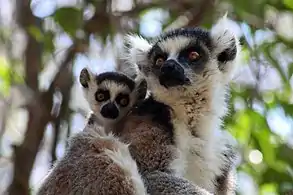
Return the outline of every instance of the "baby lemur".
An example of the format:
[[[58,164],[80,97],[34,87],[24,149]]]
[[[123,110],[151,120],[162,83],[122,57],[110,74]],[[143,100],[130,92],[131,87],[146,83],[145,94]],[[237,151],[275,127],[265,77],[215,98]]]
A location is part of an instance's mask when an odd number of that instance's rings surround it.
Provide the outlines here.
[[[134,80],[123,74],[115,72],[105,72],[95,76],[92,72],[85,68],[83,68],[80,74],[79,80],[82,86],[84,96],[88,103],[92,112],[89,117],[88,120],[89,123],[97,123],[104,127],[106,132],[111,132],[115,131],[117,125],[123,125],[123,123],[120,123],[121,119],[127,116],[132,107],[145,98],[147,90],[147,85],[146,80],[141,77],[138,77]]]
[[[122,74],[112,72],[108,72],[95,76],[86,69],[82,69],[80,76],[80,82],[84,90],[84,94],[91,107],[94,112],[90,117],[83,131],[73,136],[69,141],[69,145],[64,157],[56,163],[50,172],[46,177],[38,192],[39,195],[71,195],[75,194],[96,195],[142,195],[146,194],[145,186],[138,171],[136,163],[130,155],[127,144],[119,141],[111,132],[123,117],[125,117],[135,103],[145,97],[146,93],[146,84],[145,80],[135,81]]]

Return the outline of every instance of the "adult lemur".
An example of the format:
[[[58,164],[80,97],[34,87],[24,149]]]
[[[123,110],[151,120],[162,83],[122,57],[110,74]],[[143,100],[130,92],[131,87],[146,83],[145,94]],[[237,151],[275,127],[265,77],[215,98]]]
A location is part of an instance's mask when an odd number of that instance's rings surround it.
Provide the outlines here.
[[[167,121],[172,129],[170,135],[172,140],[180,151],[181,159],[171,167],[175,170],[184,167],[183,172],[184,177],[213,193],[220,194],[234,193],[235,183],[234,174],[234,162],[235,154],[232,149],[230,141],[226,135],[221,129],[221,118],[225,115],[227,108],[225,97],[227,90],[227,86],[232,77],[234,69],[239,58],[240,47],[238,40],[229,28],[226,17],[224,17],[209,31],[198,28],[182,28],[167,32],[162,35],[154,42],[150,42],[138,36],[128,36],[128,45],[129,49],[124,56],[126,66],[121,66],[119,71],[126,72],[132,70],[131,74],[135,73],[136,67],[144,74],[153,97],[156,102],[160,102],[170,109],[170,116],[163,119],[167,114],[163,112],[160,120]]]

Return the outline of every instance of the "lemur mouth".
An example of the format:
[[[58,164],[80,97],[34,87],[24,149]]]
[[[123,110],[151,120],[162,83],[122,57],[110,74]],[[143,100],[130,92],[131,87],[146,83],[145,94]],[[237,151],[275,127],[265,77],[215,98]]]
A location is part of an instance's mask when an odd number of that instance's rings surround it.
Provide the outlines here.
[[[186,78],[173,78],[167,77],[163,75],[162,74],[159,78],[159,80],[160,84],[164,86],[165,88],[176,87],[176,86],[189,85],[191,84],[190,79],[189,79],[185,77]]]

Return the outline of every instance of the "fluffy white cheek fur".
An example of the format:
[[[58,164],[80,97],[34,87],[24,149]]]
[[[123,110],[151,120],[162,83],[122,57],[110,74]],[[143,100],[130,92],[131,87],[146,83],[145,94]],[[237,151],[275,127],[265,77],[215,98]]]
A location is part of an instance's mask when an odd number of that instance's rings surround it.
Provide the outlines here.
[[[97,105],[97,101],[95,99],[95,93],[97,90],[97,85],[93,84],[90,80],[89,85],[89,87],[87,88],[83,88],[83,94],[88,103],[89,106],[92,111],[96,113],[97,112],[99,112],[99,106]]]

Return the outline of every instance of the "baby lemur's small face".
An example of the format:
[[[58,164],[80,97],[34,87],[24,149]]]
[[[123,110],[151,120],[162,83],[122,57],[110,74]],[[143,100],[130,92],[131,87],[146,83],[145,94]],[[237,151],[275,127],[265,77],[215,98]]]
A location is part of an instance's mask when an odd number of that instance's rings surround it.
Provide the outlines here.
[[[83,68],[80,74],[79,80],[83,88],[84,95],[89,104],[91,109],[98,118],[99,122],[101,122],[105,125],[109,124],[113,124],[117,122],[126,115],[135,104],[140,100],[144,99],[146,94],[147,89],[147,85],[145,79],[140,79],[137,81],[134,80],[121,73],[115,72],[105,72],[98,75],[95,75],[87,69]]]

